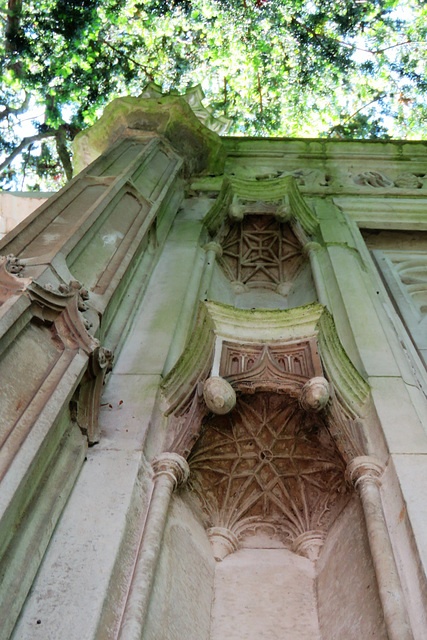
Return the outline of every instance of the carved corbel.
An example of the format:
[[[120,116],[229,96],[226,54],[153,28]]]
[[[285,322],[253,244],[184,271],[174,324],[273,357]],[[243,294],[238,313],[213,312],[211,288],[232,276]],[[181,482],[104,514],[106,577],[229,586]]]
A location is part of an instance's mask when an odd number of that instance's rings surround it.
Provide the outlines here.
[[[43,285],[33,281],[28,288],[28,294],[33,303],[33,313],[42,323],[54,324],[59,337],[67,348],[73,349],[80,348],[89,355],[99,346],[99,342],[88,332],[93,326],[89,320],[81,315],[90,308],[87,303],[89,296],[88,292],[79,281],[73,280],[68,284],[59,284],[56,288],[49,284]]]
[[[88,443],[92,445],[98,442],[100,438],[99,419],[99,409],[102,390],[106,374],[111,371],[114,357],[110,350],[97,346],[90,356],[88,366],[82,380],[78,393],[75,410],[75,418],[83,433],[87,435]]]

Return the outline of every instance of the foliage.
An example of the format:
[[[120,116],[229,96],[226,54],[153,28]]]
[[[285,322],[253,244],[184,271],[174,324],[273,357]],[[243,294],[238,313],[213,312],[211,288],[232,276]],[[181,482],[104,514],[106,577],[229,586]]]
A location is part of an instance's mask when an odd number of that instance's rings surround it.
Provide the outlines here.
[[[64,174],[71,176],[70,143],[78,131],[94,122],[110,99],[123,94],[138,95],[147,81],[153,80],[166,90],[182,90],[201,82],[213,112],[231,117],[233,135],[324,136],[375,138],[387,136],[413,138],[425,136],[427,107],[424,97],[427,86],[425,39],[427,31],[427,8],[421,0],[266,0],[10,0],[0,10],[3,33],[0,55],[3,76],[0,91],[0,149],[3,154],[3,188],[44,188],[62,184]]]

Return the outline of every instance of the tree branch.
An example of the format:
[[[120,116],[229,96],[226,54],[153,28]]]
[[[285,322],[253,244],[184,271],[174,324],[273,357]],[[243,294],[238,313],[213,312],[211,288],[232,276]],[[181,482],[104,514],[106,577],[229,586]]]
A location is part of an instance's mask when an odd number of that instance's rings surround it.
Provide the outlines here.
[[[263,116],[263,108],[262,95],[262,91],[260,77],[259,72],[257,72],[257,79],[259,96],[260,108],[260,115]]]
[[[124,53],[113,45],[103,38],[99,37],[98,41],[106,45],[117,54],[121,57],[124,57],[131,62],[142,69],[148,78],[153,82],[154,78],[152,71],[147,69],[147,67],[138,62],[133,58]],[[163,74],[158,74],[161,75]]]
[[[69,152],[66,145],[66,136],[64,128],[60,128],[56,135],[56,148],[62,165],[64,169],[66,174],[67,180],[71,180],[73,176],[73,170]]]
[[[361,111],[372,104],[378,101],[386,95],[387,94],[381,94],[381,95],[369,102],[370,103],[365,104],[348,117],[342,124],[341,122],[341,126],[343,126],[346,124],[355,116]]]
[[[3,111],[0,112],[0,121],[6,118],[10,115],[18,115],[22,113],[27,110],[29,105],[30,99],[30,95],[25,91],[25,98],[20,107],[15,108],[5,105],[1,105],[5,107]]]
[[[25,137],[21,142],[7,157],[0,165],[0,172],[7,168],[16,157],[25,149],[34,142],[56,135],[57,131],[58,130],[50,129],[49,130],[36,134],[32,136]]]

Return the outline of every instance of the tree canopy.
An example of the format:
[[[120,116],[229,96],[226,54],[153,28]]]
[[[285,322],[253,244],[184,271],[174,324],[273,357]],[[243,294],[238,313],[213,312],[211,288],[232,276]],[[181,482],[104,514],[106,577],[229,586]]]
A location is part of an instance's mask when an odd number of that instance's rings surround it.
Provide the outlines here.
[[[163,91],[183,90],[202,82],[207,102],[217,114],[232,118],[231,135],[308,136],[328,136],[344,138],[383,138],[389,136],[408,139],[425,137],[427,108],[425,96],[427,85],[426,55],[427,7],[423,0],[194,0],[7,0],[0,8],[3,36],[0,48],[2,79],[0,90],[0,153],[1,188],[55,189],[72,175],[71,141],[78,132],[95,121],[106,104],[119,95],[138,95],[149,80],[162,86]]]

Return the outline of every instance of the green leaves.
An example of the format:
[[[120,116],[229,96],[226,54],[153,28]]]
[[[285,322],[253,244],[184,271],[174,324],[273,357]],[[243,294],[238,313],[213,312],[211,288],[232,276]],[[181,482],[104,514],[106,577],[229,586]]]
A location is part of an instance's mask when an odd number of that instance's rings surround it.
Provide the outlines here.
[[[107,103],[120,94],[138,95],[147,81],[154,81],[167,90],[183,91],[190,86],[201,83],[215,115],[226,115],[233,120],[232,135],[299,136],[336,135],[346,137],[425,137],[427,75],[426,62],[427,8],[422,0],[368,0],[346,3],[341,0],[142,0],[29,0],[11,0],[16,10],[3,22],[4,36],[0,44],[2,71],[0,102],[11,108],[1,122],[0,145],[4,159],[21,144],[34,113],[41,114],[40,124],[61,132],[61,157],[78,130],[93,123]],[[34,143],[23,160],[29,177],[35,162],[42,174],[35,173],[38,184],[42,185],[44,166],[40,144]],[[16,187],[20,166],[15,159],[3,185]],[[31,96],[28,113],[16,113],[12,107],[21,105],[25,90]],[[55,144],[44,140],[52,155],[57,160]],[[26,188],[35,185],[27,176]]]

